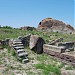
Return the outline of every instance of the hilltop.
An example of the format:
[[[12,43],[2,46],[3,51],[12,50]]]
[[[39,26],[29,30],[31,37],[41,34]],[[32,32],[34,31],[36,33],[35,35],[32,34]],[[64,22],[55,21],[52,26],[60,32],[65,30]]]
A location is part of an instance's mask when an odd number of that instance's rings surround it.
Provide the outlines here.
[[[75,39],[75,35],[73,34],[67,34],[65,33],[63,34],[55,32],[40,32],[34,29],[35,30],[23,30],[19,29],[15,28],[17,29],[11,28],[13,29],[4,28],[0,28],[0,39],[12,38],[16,38],[20,36],[24,36],[30,34],[37,35],[43,38],[44,38],[44,39],[47,43],[49,40],[53,40],[58,38],[62,38],[60,37],[64,38],[64,40],[65,42],[70,41],[74,41]],[[72,36],[72,37],[71,38],[71,36]]]
[[[57,32],[64,33],[73,34],[74,32],[74,28],[70,25],[58,20],[51,18],[47,18],[45,19],[44,19],[40,22],[38,26],[38,30],[40,30],[50,32]]]

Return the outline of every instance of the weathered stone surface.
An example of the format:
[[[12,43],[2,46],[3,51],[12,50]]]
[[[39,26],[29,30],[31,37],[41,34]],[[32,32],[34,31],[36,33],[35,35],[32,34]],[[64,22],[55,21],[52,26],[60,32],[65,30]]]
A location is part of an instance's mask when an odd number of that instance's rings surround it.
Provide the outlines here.
[[[74,35],[75,33],[75,28],[73,33]]]
[[[18,46],[13,48],[16,50],[21,49],[24,49],[24,46]]]
[[[29,45],[30,49],[34,50],[36,53],[42,53],[43,51],[43,45],[45,42],[42,38],[36,35],[31,35],[30,40],[30,44]]]
[[[11,39],[8,38],[4,40],[0,40],[0,44],[4,46],[5,45],[9,45],[9,40]]]
[[[5,45],[9,45],[9,40],[11,39],[7,38],[4,40],[5,44]]]
[[[44,44],[43,49],[44,53],[46,53],[52,56],[54,56],[64,60],[70,62],[74,67],[75,65],[75,52],[74,51],[68,52],[64,52],[64,53],[60,51],[65,50],[65,48],[64,47],[60,48],[62,47],[58,47],[51,45],[53,46]]]
[[[71,51],[73,52],[68,52],[62,53],[62,54],[64,58],[64,60],[75,63],[75,52]]]
[[[75,70],[61,70],[61,75],[75,75]]]
[[[13,39],[10,39],[9,42],[9,46],[12,47],[13,45]]]
[[[62,42],[58,44],[59,48],[60,46],[64,46],[67,50],[68,48],[68,51],[74,51],[74,42]]]
[[[35,47],[36,43],[37,43],[38,37],[37,35],[31,35],[30,40],[30,46],[29,46],[31,50],[33,47]]]
[[[26,58],[27,59],[23,59],[22,62],[24,64],[30,61]]]
[[[25,63],[28,62],[27,56],[29,55],[24,51],[24,46],[20,39],[15,39],[15,40],[12,40],[12,43],[10,42],[11,43],[11,47],[13,47],[13,49],[15,49],[15,53],[16,53],[18,60],[20,60],[22,62],[23,61],[23,63]],[[24,61],[23,60],[24,60]]]
[[[65,47],[62,46],[60,47],[57,46],[44,44],[43,47],[43,49],[55,52],[57,52],[61,53],[65,52]]]
[[[21,51],[16,54],[20,57],[23,57],[21,56],[25,57],[29,55],[25,52],[21,52]]]
[[[24,37],[19,37],[19,38],[24,46],[25,47],[29,46],[30,38],[31,35],[28,35]]]
[[[51,32],[57,32],[64,33],[73,34],[74,32],[74,28],[70,25],[68,25],[61,21],[50,18],[47,18],[43,20],[39,23],[38,28],[37,30]]]

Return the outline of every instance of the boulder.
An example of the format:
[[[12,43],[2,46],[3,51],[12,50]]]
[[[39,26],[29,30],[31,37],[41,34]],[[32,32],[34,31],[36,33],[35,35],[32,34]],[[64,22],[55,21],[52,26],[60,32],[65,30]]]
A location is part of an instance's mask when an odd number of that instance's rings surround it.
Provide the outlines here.
[[[58,20],[51,18],[46,18],[42,20],[39,24],[37,30],[40,31],[53,32],[65,33],[69,34],[73,34],[74,32],[74,28],[70,25]]]
[[[30,38],[30,42],[29,46],[31,50],[32,50],[38,54],[43,53],[43,45],[45,42],[42,38],[36,35],[31,35]]]

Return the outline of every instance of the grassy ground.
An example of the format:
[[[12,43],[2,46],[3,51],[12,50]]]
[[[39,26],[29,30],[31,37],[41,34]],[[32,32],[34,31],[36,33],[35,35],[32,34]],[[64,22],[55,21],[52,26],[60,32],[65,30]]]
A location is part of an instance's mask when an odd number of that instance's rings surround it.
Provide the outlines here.
[[[28,53],[28,56],[29,62],[25,64],[20,63],[17,59],[15,54],[14,53],[13,49],[9,48],[6,49],[2,50],[0,50],[0,75],[15,75],[19,74],[26,75],[61,75],[61,71],[62,69],[67,70],[75,70],[75,68],[73,66],[64,64],[53,57],[49,55],[42,53],[44,54],[40,54],[40,55],[35,53],[28,48],[24,50]]]
[[[45,38],[43,39],[47,41],[46,42],[50,40],[53,40],[59,38],[63,38],[65,42],[70,41],[74,41],[75,39],[75,35],[69,34],[63,34],[55,32],[47,32],[49,33],[43,32],[39,32],[35,30],[31,31],[24,30],[16,29],[6,29],[0,28],[0,39],[11,38],[17,38],[19,36],[24,36],[29,34],[33,34],[38,35],[43,38]]]
[[[29,62],[25,64],[23,64],[18,61],[14,52],[11,48],[7,47],[9,48],[3,49],[5,50],[0,50],[0,75],[15,75],[19,74],[30,75],[61,75],[61,69],[70,70],[74,70],[75,68],[69,65],[64,64],[60,62],[56,59],[48,55],[43,53],[44,54],[40,54],[40,55],[35,53],[28,48],[24,50],[28,53]],[[0,28],[0,39],[11,38],[17,38],[19,36],[24,36],[30,34],[34,34],[38,35],[43,38],[46,42],[47,44],[48,40],[51,40],[56,39],[61,37],[65,39],[63,41],[67,42],[68,41],[74,41],[75,39],[75,35],[70,34],[72,35],[67,34],[53,33],[54,32],[48,33],[44,32],[40,32],[33,30],[35,31],[28,31],[17,29],[4,29]]]

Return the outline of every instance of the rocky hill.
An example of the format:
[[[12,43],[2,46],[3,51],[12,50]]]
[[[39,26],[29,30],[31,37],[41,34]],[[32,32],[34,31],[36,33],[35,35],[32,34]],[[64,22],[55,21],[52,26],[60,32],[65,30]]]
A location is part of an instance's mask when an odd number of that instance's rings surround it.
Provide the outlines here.
[[[74,28],[72,26],[65,23],[61,21],[50,18],[45,18],[47,19],[42,20],[39,24],[37,29],[40,30],[50,32],[57,32],[66,33],[73,34],[74,32]]]

